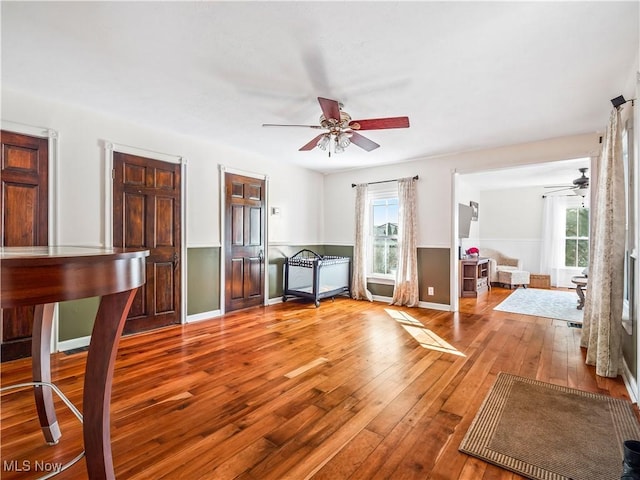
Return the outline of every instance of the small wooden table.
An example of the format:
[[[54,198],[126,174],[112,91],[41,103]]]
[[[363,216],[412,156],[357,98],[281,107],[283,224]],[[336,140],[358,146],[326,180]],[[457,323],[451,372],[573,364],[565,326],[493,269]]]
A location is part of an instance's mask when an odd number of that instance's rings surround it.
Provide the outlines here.
[[[83,432],[88,476],[91,480],[114,479],[110,437],[110,403],[114,364],[120,336],[138,287],[145,283],[145,259],[150,253],[146,250],[141,250],[81,247],[0,247],[0,308],[35,305],[32,347],[32,369],[34,382],[50,382],[50,346],[54,302],[98,296],[102,296],[94,325],[86,365],[83,395]],[[49,443],[56,443],[61,435],[56,418],[51,389],[39,387],[34,388],[37,411],[45,439]]]
[[[577,309],[581,310],[584,306],[585,300],[585,296],[584,291],[586,290],[588,277],[582,275],[572,276],[571,280],[576,286],[576,292],[579,298],[578,302]]]
[[[460,260],[460,297],[476,297],[480,294],[487,292],[491,290],[491,284],[489,280],[489,257],[470,257]]]

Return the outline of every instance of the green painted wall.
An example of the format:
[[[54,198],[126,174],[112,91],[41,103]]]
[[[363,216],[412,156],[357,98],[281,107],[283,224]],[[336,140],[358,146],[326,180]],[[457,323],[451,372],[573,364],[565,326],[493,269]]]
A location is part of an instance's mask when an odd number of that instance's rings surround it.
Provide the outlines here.
[[[91,335],[95,318],[97,313],[100,297],[91,297],[91,298],[69,301],[59,302],[58,309],[58,315],[59,321],[58,325],[59,333],[59,341],[64,341],[89,336]]]
[[[187,299],[187,315],[220,310],[221,247],[187,248],[187,277],[186,281]],[[431,303],[450,304],[449,279],[449,248],[418,248],[419,284],[420,300]],[[277,245],[269,247],[269,259],[268,270],[270,299],[281,297],[283,292],[283,272],[284,258],[292,255],[305,248],[322,255],[329,255],[353,257],[353,246],[345,245]],[[59,303],[59,340],[63,341],[90,335],[100,299],[98,297]],[[371,284],[367,285],[372,294],[391,298],[393,292],[393,285]],[[434,296],[427,296],[428,286],[434,287]]]
[[[218,310],[220,309],[220,275],[221,247],[205,247],[201,248],[187,248],[187,314],[189,315]]]
[[[450,305],[450,248],[418,248],[419,288],[419,297],[421,301],[425,302]],[[283,287],[283,272],[284,258],[292,255],[305,248],[313,251],[321,255],[347,256],[353,258],[353,246],[347,245],[306,245],[284,246],[280,245],[269,248],[269,299],[282,297]],[[373,295],[388,297],[392,297],[394,285],[368,283],[368,288]],[[430,286],[434,288],[434,295],[428,297],[427,293]]]
[[[450,248],[418,248],[418,256],[419,300],[425,302],[448,305],[451,303],[450,280]],[[434,288],[434,295],[431,296],[427,295],[429,286]]]

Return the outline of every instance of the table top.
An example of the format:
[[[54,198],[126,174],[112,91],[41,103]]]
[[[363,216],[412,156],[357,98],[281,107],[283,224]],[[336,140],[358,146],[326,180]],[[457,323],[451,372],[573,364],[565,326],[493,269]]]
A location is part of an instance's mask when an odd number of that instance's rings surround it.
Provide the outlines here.
[[[55,302],[110,294],[138,287],[145,283],[145,259],[149,254],[149,250],[94,247],[64,246],[43,246],[41,247],[0,247],[0,307],[5,308]]]
[[[579,285],[586,285],[588,281],[588,277],[581,275],[577,275],[579,276],[573,276],[571,279],[572,283]]]
[[[103,256],[118,256],[122,258],[141,256],[148,256],[149,252],[142,249],[127,249],[108,247],[66,246],[25,246],[23,247],[0,247],[0,261],[22,259],[36,258],[40,260],[45,259],[75,259],[81,261],[82,257],[87,258]]]
[[[462,261],[469,262],[484,263],[489,261],[489,258],[487,257],[476,256],[466,255],[465,257],[461,259]]]

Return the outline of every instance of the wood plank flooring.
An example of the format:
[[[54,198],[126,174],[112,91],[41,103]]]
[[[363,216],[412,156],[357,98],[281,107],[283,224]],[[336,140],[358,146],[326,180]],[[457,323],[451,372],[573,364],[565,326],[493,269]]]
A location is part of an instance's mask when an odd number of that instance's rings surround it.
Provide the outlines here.
[[[112,399],[112,443],[115,472],[119,479],[325,479],[338,480],[391,479],[517,479],[521,477],[458,452],[459,444],[499,371],[628,399],[622,379],[603,379],[584,363],[584,354],[579,347],[580,329],[569,328],[565,322],[492,310],[511,292],[497,287],[481,299],[462,299],[460,313],[397,307],[342,298],[321,302],[320,308],[298,301],[244,311],[189,325],[171,327],[122,339],[116,363]],[[56,404],[63,436],[58,446],[44,445],[36,417],[32,393],[29,389],[2,395],[1,455],[3,480],[37,478],[60,462],[66,462],[82,450],[81,426],[59,400]],[[51,376],[64,393],[82,410],[82,385],[86,353],[53,355]],[[19,360],[2,364],[2,385],[30,380],[30,360]],[[86,479],[83,460],[55,478]]]

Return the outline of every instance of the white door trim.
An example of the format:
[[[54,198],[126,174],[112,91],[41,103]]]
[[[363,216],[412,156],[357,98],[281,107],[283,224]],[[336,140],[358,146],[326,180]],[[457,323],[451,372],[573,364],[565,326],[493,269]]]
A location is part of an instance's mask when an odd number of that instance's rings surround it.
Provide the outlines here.
[[[58,206],[59,202],[58,194],[59,190],[58,162],[59,156],[59,134],[57,130],[44,127],[33,126],[5,120],[2,120],[1,125],[2,130],[10,131],[16,133],[35,137],[48,139],[48,245],[60,245],[59,228],[59,210]],[[51,352],[58,352],[59,343],[58,304],[56,303],[54,310],[54,314],[52,326],[52,335]]]
[[[106,248],[113,248],[113,180],[114,176],[113,157],[114,152],[129,154],[180,165],[181,169],[181,243],[180,247],[181,251],[181,307],[180,324],[186,323],[187,313],[186,291],[187,287],[186,235],[186,188],[187,162],[184,157],[116,143],[104,140],[105,169],[104,176],[105,181],[104,190],[104,211],[103,228],[104,232],[103,243]]]
[[[225,174],[228,173],[240,175],[265,181],[264,209],[264,256],[263,283],[264,287],[263,296],[263,305],[268,305],[269,297],[269,278],[268,274],[269,258],[268,228],[269,208],[268,202],[269,194],[269,175],[237,169],[219,164],[220,178],[220,210],[219,214],[220,220],[220,274],[220,310],[223,315],[226,311],[225,306],[225,277],[226,256],[224,242],[226,208],[225,181]]]

